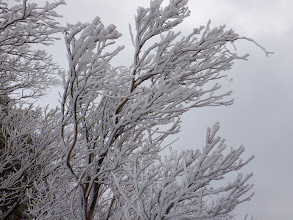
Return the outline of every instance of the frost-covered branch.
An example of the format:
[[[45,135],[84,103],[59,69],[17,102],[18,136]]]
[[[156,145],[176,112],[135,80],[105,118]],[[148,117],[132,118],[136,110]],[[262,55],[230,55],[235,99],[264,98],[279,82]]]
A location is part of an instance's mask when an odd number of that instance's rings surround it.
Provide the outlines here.
[[[118,210],[126,210],[121,215],[121,219],[133,219],[142,215],[139,219],[232,219],[231,213],[237,205],[250,199],[253,193],[247,194],[253,185],[247,183],[252,174],[246,175],[238,174],[234,181],[230,182],[227,178],[227,174],[237,171],[247,164],[253,157],[248,158],[245,162],[240,157],[245,148],[232,149],[226,153],[226,149],[225,140],[216,136],[220,126],[216,123],[213,128],[208,130],[206,144],[202,151],[198,150],[190,150],[179,153],[172,151],[163,161],[160,157],[154,158],[148,157],[140,151],[129,157],[129,162],[123,166],[125,172],[121,173],[112,172],[114,179],[114,189],[118,189],[112,193],[120,199],[115,206]],[[220,181],[222,184],[216,184],[212,181]],[[148,149],[152,149],[151,145]]]
[[[0,12],[1,16],[0,23],[0,48],[1,52],[0,57],[1,61],[0,66],[0,96],[12,95],[15,99],[36,98],[44,94],[46,90],[49,86],[57,84],[56,75],[62,70],[52,61],[52,57],[47,54],[44,50],[38,50],[32,45],[40,44],[47,45],[51,44],[57,39],[56,34],[64,30],[55,19],[61,16],[53,10],[64,3],[63,1],[47,4],[41,7],[34,3],[30,3],[26,0],[19,4],[17,0],[13,3],[0,0]]]

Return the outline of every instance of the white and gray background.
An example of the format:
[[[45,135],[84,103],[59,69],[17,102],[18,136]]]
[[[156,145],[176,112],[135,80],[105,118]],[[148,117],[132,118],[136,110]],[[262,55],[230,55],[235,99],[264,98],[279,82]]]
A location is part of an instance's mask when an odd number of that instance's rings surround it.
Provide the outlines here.
[[[191,16],[181,25],[180,30],[184,33],[188,33],[195,27],[206,24],[210,18],[213,26],[225,25],[233,29],[241,35],[252,38],[268,50],[276,53],[269,57],[265,56],[264,52],[252,43],[242,41],[236,44],[239,54],[251,54],[247,61],[237,62],[229,74],[234,79],[232,83],[225,84],[223,90],[233,90],[234,105],[227,107],[215,107],[196,109],[183,116],[182,130],[176,143],[177,149],[202,148],[205,138],[206,128],[212,126],[214,122],[219,121],[221,125],[220,135],[227,139],[228,146],[238,147],[242,143],[246,148],[245,157],[254,154],[255,158],[248,166],[244,168],[244,172],[254,172],[251,182],[255,184],[254,190],[256,194],[250,202],[243,204],[238,210],[240,214],[247,213],[252,214],[259,220],[288,220],[293,219],[293,55],[293,0],[190,0],[189,5]],[[105,25],[114,24],[123,35],[118,43],[127,47],[115,61],[119,64],[129,65],[133,58],[132,54],[133,50],[128,31],[128,23],[133,24],[133,17],[138,6],[148,6],[150,0],[67,0],[67,6],[61,6],[58,11],[65,17],[61,20],[71,23],[91,21],[94,17],[99,16]],[[54,60],[66,69],[67,67],[63,38],[56,46],[49,46],[48,51],[54,56]],[[39,102],[43,104],[48,103],[56,105],[57,92],[55,88],[47,98]]]

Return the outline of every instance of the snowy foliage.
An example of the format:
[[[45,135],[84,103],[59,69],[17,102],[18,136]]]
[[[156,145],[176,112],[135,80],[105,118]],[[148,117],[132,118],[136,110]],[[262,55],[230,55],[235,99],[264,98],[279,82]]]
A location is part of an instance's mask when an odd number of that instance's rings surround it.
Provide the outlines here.
[[[0,219],[21,219],[26,218],[30,215],[26,211],[28,208],[28,199],[27,195],[28,190],[34,191],[34,183],[40,181],[45,174],[45,166],[52,166],[52,161],[58,152],[53,146],[59,138],[58,133],[53,131],[58,125],[56,124],[57,116],[57,110],[47,110],[31,105],[27,105],[25,109],[22,104],[26,98],[37,98],[45,93],[46,89],[51,85],[55,85],[58,81],[54,76],[54,74],[61,71],[52,61],[51,57],[44,51],[35,49],[33,45],[43,44],[44,45],[52,44],[57,39],[53,35],[63,30],[55,20],[59,15],[53,11],[61,2],[46,5],[42,7],[34,3],[31,4],[24,0],[22,3],[0,0]]]
[[[8,106],[7,109],[8,109],[7,113],[2,112],[0,119],[0,123],[1,129],[0,133],[1,137],[0,156],[0,180],[1,184],[0,189],[0,219],[15,219],[20,217],[13,215],[17,212],[22,212],[18,209],[27,209],[28,202],[28,198],[26,195],[28,191],[35,192],[34,184],[47,175],[46,170],[47,167],[52,166],[52,163],[58,153],[55,147],[58,139],[57,132],[53,132],[56,127],[56,110],[52,110],[45,112],[45,116],[43,116],[43,109],[39,108],[35,109],[29,108],[23,108],[21,109],[15,106]]]
[[[206,142],[201,150],[191,150],[179,152],[172,150],[163,157],[161,152],[173,143],[166,142],[168,137],[180,131],[180,116],[192,108],[214,106],[231,105],[234,101],[229,97],[232,91],[222,92],[220,83],[225,79],[235,60],[245,60],[248,55],[240,56],[230,49],[229,45],[240,39],[253,40],[240,36],[232,30],[226,30],[224,26],[212,29],[210,20],[207,25],[194,29],[186,36],[173,31],[190,13],[186,0],[171,0],[167,6],[162,7],[162,0],[153,0],[148,8],[138,8],[134,28],[129,27],[134,50],[132,66],[128,67],[121,66],[113,67],[110,62],[125,47],[115,47],[115,42],[121,35],[113,24],[106,28],[98,17],[90,23],[79,23],[62,28],[52,19],[59,16],[51,10],[63,3],[48,4],[41,9],[34,4],[26,4],[9,8],[3,2],[2,28],[1,40],[10,35],[12,40],[2,40],[0,44],[7,45],[8,51],[0,54],[7,63],[1,63],[1,96],[8,95],[19,89],[27,89],[32,92],[21,96],[39,96],[49,84],[48,77],[58,69],[46,55],[35,58],[36,53],[31,50],[30,43],[50,43],[54,38],[50,35],[64,29],[69,68],[67,73],[62,74],[64,92],[61,98],[61,108],[42,115],[42,109],[21,109],[11,106],[11,112],[16,116],[6,113],[5,120],[1,121],[4,149],[13,150],[11,153],[1,153],[1,169],[14,169],[12,173],[5,171],[8,178],[1,180],[1,202],[7,206],[7,201],[27,199],[27,214],[37,219],[220,219],[234,219],[233,211],[239,204],[250,199],[253,194],[249,191],[253,186],[247,182],[252,174],[245,175],[237,172],[251,160],[253,156],[245,160],[240,159],[245,147],[226,149],[225,140],[217,136],[219,128],[218,123],[207,130]],[[25,192],[25,197],[9,199],[12,195],[6,193],[5,188],[14,185],[18,195],[23,195],[19,191]],[[22,48],[26,53],[14,54],[17,47]],[[15,71],[5,71],[17,63]],[[16,164],[10,161],[21,161],[20,167],[15,168]],[[40,19],[40,25],[34,27],[35,19]],[[226,181],[227,175],[235,177]],[[16,31],[12,35],[9,27]],[[26,171],[24,178],[19,177]],[[2,112],[8,107],[2,106]],[[23,31],[18,33],[18,26]],[[32,79],[26,74],[33,74]],[[32,34],[27,37],[27,32]]]

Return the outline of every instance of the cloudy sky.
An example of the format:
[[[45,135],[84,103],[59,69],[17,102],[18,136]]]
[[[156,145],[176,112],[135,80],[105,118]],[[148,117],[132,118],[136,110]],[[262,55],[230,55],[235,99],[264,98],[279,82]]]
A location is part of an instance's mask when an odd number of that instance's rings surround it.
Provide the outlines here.
[[[267,49],[276,53],[269,57],[265,56],[264,52],[252,43],[243,41],[236,44],[239,54],[250,53],[249,61],[237,62],[230,72],[234,80],[225,86],[225,90],[233,90],[233,95],[235,99],[235,105],[227,107],[196,109],[183,116],[182,131],[179,135],[180,139],[176,144],[177,148],[185,149],[197,147],[201,148],[205,138],[206,128],[218,120],[221,124],[221,135],[227,139],[227,144],[236,147],[242,144],[246,147],[246,156],[254,154],[256,158],[249,166],[245,168],[243,172],[255,172],[252,181],[255,185],[254,190],[256,194],[251,202],[242,205],[238,211],[242,213],[250,213],[261,220],[286,220],[293,219],[292,203],[293,193],[293,108],[293,58],[292,54],[293,48],[293,0],[248,0],[244,1],[238,0],[190,0],[189,5],[192,15],[182,24],[181,29],[183,33],[188,33],[192,28],[205,25],[210,18],[213,26],[226,24],[228,28],[232,28],[241,35],[252,38]],[[128,23],[133,23],[133,16],[138,6],[148,6],[149,0],[109,0],[105,1],[89,0],[68,0],[67,5],[62,7],[59,11],[64,17],[63,21],[71,23],[91,21],[94,17],[99,16],[106,25],[115,24],[120,32],[124,35],[119,42],[127,47],[117,62],[127,65],[131,62],[132,57],[131,53],[133,49],[130,43],[128,31]],[[50,52],[54,54],[55,60],[66,68],[66,57],[63,47],[63,42],[59,42],[56,47],[50,47]]]

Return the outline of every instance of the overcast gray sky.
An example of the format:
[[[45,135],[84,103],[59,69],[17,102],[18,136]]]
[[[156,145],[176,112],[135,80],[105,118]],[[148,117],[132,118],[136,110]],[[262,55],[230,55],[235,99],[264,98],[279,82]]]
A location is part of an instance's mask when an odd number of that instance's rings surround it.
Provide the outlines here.
[[[288,220],[293,219],[293,171],[293,162],[292,158],[293,152],[292,140],[293,134],[293,85],[292,57],[293,45],[293,0],[190,0],[189,5],[192,15],[181,25],[181,30],[187,33],[195,27],[206,24],[210,18],[214,26],[226,24],[228,28],[232,28],[240,34],[254,39],[268,50],[276,53],[268,58],[254,43],[240,42],[236,44],[240,54],[250,53],[249,61],[236,63],[231,72],[235,82],[225,85],[227,90],[233,89],[235,101],[235,105],[227,107],[196,109],[183,116],[182,132],[176,146],[183,149],[201,147],[205,137],[206,128],[216,121],[221,123],[221,135],[227,139],[227,144],[236,147],[243,143],[247,150],[246,156],[253,154],[257,157],[244,171],[256,173],[251,181],[255,183],[254,190],[256,194],[251,202],[242,205],[239,211],[251,213],[260,220]],[[100,17],[105,24],[115,24],[120,32],[124,35],[119,42],[127,47],[117,61],[128,65],[131,61],[132,57],[131,53],[133,49],[130,43],[128,31],[128,23],[132,23],[137,6],[148,6],[149,0],[109,0],[105,1],[89,0],[67,0],[67,6],[63,6],[59,12],[64,15],[64,20],[72,23],[90,21],[96,16]],[[54,54],[55,60],[66,67],[66,56],[63,52],[63,41],[55,47],[50,47],[50,52]],[[55,94],[50,96],[56,98]]]

